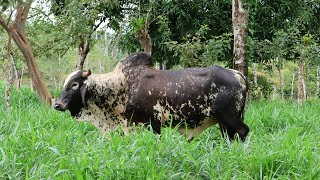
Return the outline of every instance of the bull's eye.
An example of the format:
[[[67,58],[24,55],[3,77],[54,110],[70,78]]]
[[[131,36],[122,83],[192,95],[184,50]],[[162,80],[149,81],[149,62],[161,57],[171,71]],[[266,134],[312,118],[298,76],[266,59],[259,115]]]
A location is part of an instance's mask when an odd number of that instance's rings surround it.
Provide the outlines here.
[[[79,83],[75,82],[73,83],[72,83],[71,87],[73,90],[77,90],[79,87]]]

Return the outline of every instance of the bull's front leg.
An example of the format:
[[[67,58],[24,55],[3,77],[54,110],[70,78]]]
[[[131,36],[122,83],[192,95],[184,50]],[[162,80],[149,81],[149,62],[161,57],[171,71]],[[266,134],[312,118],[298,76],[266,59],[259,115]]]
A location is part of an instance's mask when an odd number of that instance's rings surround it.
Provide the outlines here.
[[[132,132],[134,128],[133,129],[133,125],[130,123],[131,122],[122,116],[120,117],[118,117],[119,122],[119,126],[121,129],[123,133],[123,135],[127,136],[127,135],[131,133],[129,132]]]

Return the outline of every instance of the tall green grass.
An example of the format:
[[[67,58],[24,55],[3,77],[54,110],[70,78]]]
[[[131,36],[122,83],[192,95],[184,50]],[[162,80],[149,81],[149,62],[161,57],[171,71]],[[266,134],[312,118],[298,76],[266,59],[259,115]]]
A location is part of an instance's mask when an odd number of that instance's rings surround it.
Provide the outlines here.
[[[102,136],[91,124],[74,122],[69,114],[55,111],[40,103],[36,94],[27,89],[17,90],[13,89],[11,98],[12,102],[12,110],[7,110],[2,96],[0,102],[0,179],[275,179],[320,179],[320,140],[319,101],[314,100],[306,103],[300,110],[294,102],[250,102],[247,107],[245,119],[250,128],[249,136],[245,142],[230,142],[222,138],[218,126],[214,126],[206,131],[189,143],[186,138],[169,128],[163,129],[163,133],[160,137],[147,130],[136,132],[124,137],[115,132]],[[0,91],[4,92],[4,86],[0,84]]]

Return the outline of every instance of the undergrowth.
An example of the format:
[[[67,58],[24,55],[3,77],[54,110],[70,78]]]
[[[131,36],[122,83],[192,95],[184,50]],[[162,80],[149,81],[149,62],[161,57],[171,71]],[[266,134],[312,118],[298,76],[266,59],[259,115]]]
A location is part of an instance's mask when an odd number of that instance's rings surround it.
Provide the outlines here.
[[[245,121],[251,129],[247,140],[243,143],[237,141],[231,142],[222,138],[218,126],[210,128],[189,143],[186,138],[170,128],[164,128],[161,137],[146,129],[132,133],[128,136],[122,136],[116,132],[101,135],[91,124],[74,122],[69,113],[61,113],[50,108],[40,102],[35,93],[26,88],[20,91],[13,88],[11,95],[12,109],[8,110],[5,105],[3,96],[0,101],[0,179],[275,179],[320,179],[320,141],[319,100],[313,100],[305,103],[303,107],[299,108],[296,103],[276,101],[249,102],[246,111]],[[2,84],[0,90],[5,91]]]

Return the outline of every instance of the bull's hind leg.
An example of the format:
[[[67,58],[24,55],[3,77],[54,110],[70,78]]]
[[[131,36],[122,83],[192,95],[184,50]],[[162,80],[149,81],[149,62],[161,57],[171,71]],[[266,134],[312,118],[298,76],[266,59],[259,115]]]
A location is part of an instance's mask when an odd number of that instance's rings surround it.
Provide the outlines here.
[[[222,114],[218,115],[218,119],[221,121],[219,123],[221,132],[224,137],[225,137],[225,130],[231,140],[234,140],[235,136],[236,132],[237,133],[242,141],[244,141],[249,131],[249,127],[243,122],[242,122],[241,118],[236,118],[229,115],[220,115]]]

